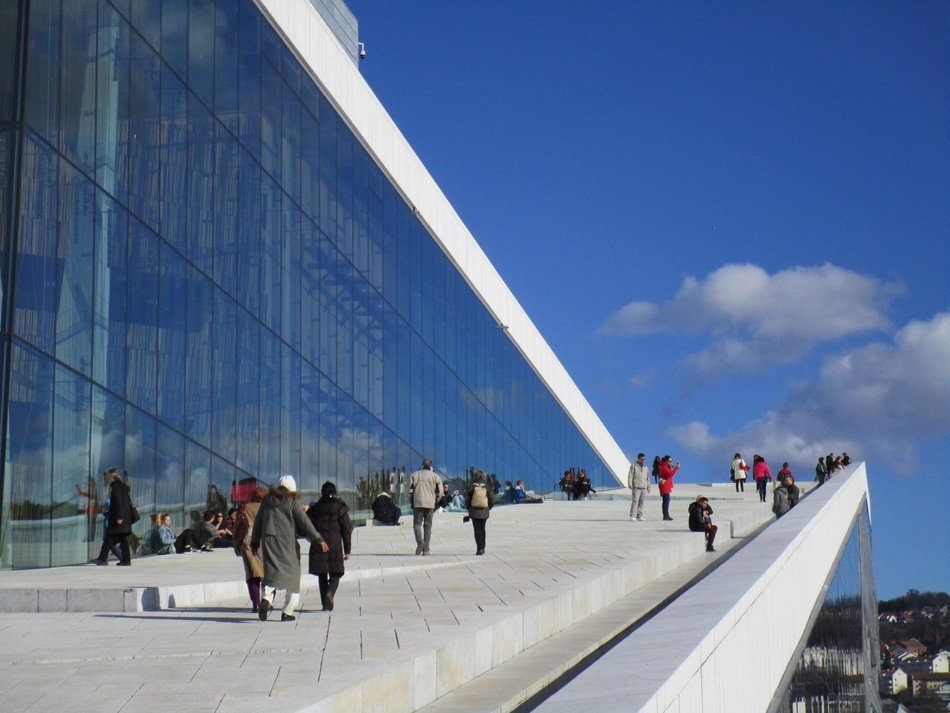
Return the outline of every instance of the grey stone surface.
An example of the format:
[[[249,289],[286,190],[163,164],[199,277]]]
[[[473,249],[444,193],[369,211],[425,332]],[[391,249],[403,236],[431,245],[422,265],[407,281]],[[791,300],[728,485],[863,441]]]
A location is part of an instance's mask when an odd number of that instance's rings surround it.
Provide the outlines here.
[[[646,522],[629,522],[627,498],[496,507],[488,523],[487,555],[475,557],[472,531],[459,514],[436,514],[431,557],[416,557],[411,527],[359,528],[353,533],[354,549],[332,613],[321,612],[314,577],[304,576],[303,607],[295,622],[281,623],[276,612],[263,624],[249,610],[240,560],[228,551],[136,559],[129,568],[84,566],[0,573],[0,611],[24,612],[32,600],[32,613],[0,613],[0,711],[261,711],[409,711],[427,707],[437,710],[508,710],[678,587],[718,556],[704,553],[702,536],[686,531],[685,506],[701,488],[680,485],[673,505],[676,522],[661,522],[658,497],[650,497]],[[753,492],[742,496],[707,487],[721,528],[718,550],[729,551],[729,520],[763,512]],[[130,598],[142,604],[157,589],[185,591],[190,606],[158,611],[125,611]],[[464,702],[473,680],[498,698],[497,707],[451,708],[453,696]],[[61,607],[64,590],[69,611],[35,612],[41,601],[53,609]],[[75,611],[72,602],[99,607],[98,611]]]

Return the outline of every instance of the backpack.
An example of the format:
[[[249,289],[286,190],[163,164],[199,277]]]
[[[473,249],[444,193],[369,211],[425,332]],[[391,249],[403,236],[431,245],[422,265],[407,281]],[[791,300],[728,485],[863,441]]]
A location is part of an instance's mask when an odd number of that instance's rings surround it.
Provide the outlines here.
[[[242,504],[239,509],[237,516],[232,538],[233,544],[236,549],[241,548],[244,542],[248,536],[250,531],[250,521],[246,512],[245,506]]]
[[[779,488],[774,491],[774,500],[772,510],[778,517],[789,511],[790,507],[787,491],[783,488]]]
[[[477,483],[473,485],[473,490],[470,501],[470,507],[477,509],[485,508],[489,507],[486,484]]]

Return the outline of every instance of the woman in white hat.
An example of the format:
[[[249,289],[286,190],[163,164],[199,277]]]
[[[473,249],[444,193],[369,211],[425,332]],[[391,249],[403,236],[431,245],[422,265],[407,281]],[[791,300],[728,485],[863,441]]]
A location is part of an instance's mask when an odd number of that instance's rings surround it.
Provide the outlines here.
[[[281,589],[285,591],[285,602],[280,621],[291,621],[296,618],[294,613],[298,605],[301,575],[299,537],[306,537],[313,547],[320,547],[325,553],[328,547],[314,528],[298,498],[297,487],[293,476],[285,475],[280,478],[279,487],[271,489],[264,499],[254,523],[250,547],[254,553],[262,551],[263,567],[263,593],[258,610],[259,619],[264,622],[276,598],[276,590]]]

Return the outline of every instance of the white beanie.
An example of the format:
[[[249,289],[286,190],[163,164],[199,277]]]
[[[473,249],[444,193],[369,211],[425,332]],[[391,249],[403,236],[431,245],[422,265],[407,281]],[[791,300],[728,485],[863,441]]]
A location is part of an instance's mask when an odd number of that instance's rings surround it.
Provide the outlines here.
[[[283,487],[290,492],[296,492],[297,488],[295,480],[292,475],[282,475],[279,481],[279,486]]]

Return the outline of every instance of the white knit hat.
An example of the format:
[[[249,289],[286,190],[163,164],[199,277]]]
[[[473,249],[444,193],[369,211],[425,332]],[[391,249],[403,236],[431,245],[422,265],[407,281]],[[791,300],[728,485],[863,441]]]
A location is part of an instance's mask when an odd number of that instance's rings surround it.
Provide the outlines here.
[[[279,481],[279,486],[283,487],[290,492],[296,492],[297,488],[295,480],[292,475],[282,475]]]

